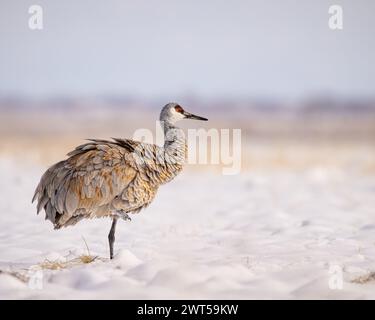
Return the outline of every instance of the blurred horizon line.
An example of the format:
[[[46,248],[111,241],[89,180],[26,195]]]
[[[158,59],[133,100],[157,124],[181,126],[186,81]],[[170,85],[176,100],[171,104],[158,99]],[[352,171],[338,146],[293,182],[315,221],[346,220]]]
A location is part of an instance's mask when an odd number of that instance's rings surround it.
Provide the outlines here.
[[[232,117],[240,116],[242,118],[246,112],[254,114],[281,114],[306,117],[307,116],[319,115],[342,116],[347,115],[352,116],[375,116],[375,98],[348,98],[336,96],[320,95],[322,96],[307,97],[298,101],[291,101],[287,99],[267,98],[229,98],[225,99],[219,98],[208,99],[195,96],[187,96],[177,99],[165,100],[158,98],[154,99],[125,95],[68,96],[55,96],[51,97],[37,98],[33,98],[22,96],[0,96],[0,114],[14,113],[55,112],[72,112],[78,114],[89,110],[92,112],[110,111],[123,112],[147,112],[159,109],[167,103],[172,101],[176,101],[188,109],[199,111],[202,110],[213,110],[220,114],[231,114]]]
[[[0,113],[23,112],[49,111],[53,112],[58,111],[70,110],[75,112],[91,110],[92,111],[111,110],[134,111],[145,111],[159,109],[167,103],[172,101],[176,101],[187,108],[191,108],[203,110],[215,109],[215,112],[223,113],[237,111],[246,111],[272,113],[315,114],[313,113],[362,114],[369,114],[375,113],[375,97],[343,97],[345,96],[323,94],[314,96],[308,95],[301,99],[295,99],[295,100],[261,96],[244,98],[242,97],[235,98],[231,97],[223,98],[206,98],[195,95],[184,95],[170,100],[159,98],[148,98],[140,96],[123,94],[121,95],[100,94],[98,95],[56,95],[40,98],[23,95],[0,95]],[[246,115],[240,112],[241,117]]]

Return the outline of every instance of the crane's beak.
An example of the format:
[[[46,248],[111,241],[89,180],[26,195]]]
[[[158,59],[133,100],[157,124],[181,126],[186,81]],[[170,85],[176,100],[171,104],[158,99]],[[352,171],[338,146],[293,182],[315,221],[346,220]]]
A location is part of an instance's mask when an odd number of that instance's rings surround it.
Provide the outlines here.
[[[191,119],[195,120],[208,121],[208,119],[203,117],[198,116],[187,112],[185,110],[183,113],[186,119]]]

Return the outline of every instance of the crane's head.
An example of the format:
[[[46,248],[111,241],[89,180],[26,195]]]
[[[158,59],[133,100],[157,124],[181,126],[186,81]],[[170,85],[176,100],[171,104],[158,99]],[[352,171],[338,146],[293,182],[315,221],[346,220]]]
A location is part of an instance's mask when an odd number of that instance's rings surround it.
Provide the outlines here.
[[[161,112],[160,117],[160,121],[165,121],[173,124],[178,121],[184,119],[189,119],[207,121],[208,119],[190,113],[185,111],[179,104],[175,103],[168,103],[168,104],[164,106]]]

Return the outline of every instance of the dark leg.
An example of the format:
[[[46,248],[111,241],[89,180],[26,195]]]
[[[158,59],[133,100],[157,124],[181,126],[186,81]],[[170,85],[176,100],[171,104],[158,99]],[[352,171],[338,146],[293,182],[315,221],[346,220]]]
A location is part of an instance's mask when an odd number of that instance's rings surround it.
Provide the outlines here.
[[[131,219],[127,213],[123,210],[118,210],[120,211],[116,211],[116,215],[125,221],[131,221]]]
[[[110,231],[108,235],[109,244],[110,250],[110,259],[113,259],[113,250],[115,239],[115,231],[118,217],[113,217],[112,224]]]

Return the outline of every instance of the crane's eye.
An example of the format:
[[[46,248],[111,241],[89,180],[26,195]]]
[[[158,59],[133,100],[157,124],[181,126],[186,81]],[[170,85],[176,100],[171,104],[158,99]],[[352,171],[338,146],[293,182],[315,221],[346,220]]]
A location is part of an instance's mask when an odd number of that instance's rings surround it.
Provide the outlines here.
[[[175,111],[179,113],[183,114],[184,111],[182,107],[178,105],[176,106],[175,107]]]

